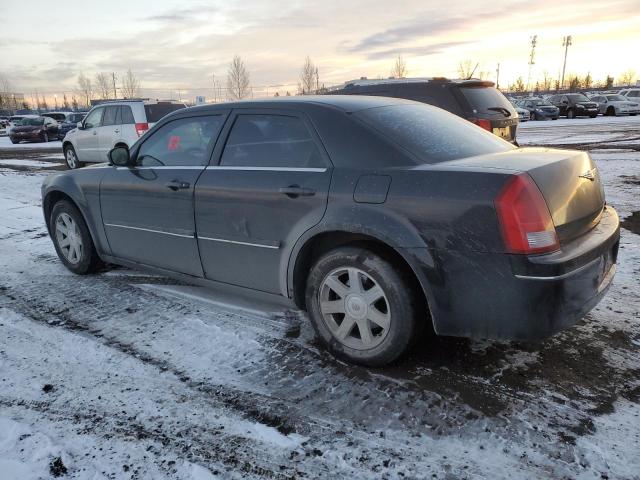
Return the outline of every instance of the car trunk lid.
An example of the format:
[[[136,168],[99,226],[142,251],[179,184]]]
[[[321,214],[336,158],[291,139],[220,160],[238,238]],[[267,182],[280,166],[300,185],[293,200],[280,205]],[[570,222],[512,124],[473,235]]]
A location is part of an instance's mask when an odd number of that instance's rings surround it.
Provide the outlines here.
[[[498,169],[505,171],[523,172],[529,174],[545,198],[560,241],[568,241],[585,233],[597,225],[605,205],[604,188],[597,167],[587,152],[536,148],[523,148],[511,151],[446,162],[450,167],[472,167]]]

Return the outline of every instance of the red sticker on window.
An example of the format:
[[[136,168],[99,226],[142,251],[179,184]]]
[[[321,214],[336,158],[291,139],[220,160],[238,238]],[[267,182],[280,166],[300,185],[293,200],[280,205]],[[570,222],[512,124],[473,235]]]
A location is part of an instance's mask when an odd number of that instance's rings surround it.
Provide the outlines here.
[[[180,136],[171,136],[169,139],[168,146],[168,150],[173,151],[178,149],[180,141]]]

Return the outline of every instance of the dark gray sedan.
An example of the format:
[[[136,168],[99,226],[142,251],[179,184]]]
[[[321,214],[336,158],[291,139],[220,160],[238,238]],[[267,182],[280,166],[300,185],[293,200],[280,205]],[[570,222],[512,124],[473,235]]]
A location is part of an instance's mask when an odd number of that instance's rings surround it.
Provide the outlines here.
[[[162,119],[130,149],[116,148],[110,152],[111,163],[53,175],[42,186],[44,217],[61,262],[79,275],[99,270],[104,262],[143,268],[202,285],[232,285],[289,299],[308,313],[321,342],[333,353],[352,362],[376,366],[394,361],[416,341],[425,327],[438,334],[479,338],[522,339],[542,338],[574,323],[594,307],[607,290],[614,275],[619,236],[617,213],[607,205],[597,169],[587,152],[516,147],[458,117],[422,103],[380,97],[322,96],[221,104],[180,110]]]

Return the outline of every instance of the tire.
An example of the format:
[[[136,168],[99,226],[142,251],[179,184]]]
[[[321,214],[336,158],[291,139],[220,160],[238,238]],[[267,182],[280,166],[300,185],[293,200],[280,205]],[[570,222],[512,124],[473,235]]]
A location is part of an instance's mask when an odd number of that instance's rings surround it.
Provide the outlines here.
[[[68,169],[75,169],[83,167],[84,163],[79,161],[73,146],[69,145],[64,148],[64,152],[65,160]]]
[[[78,208],[67,200],[61,200],[54,205],[49,221],[50,234],[58,256],[67,269],[74,273],[82,275],[96,272],[104,266],[97,253],[86,223]]]
[[[18,144],[19,142],[20,141],[12,138],[10,138],[11,143],[14,144]]]
[[[47,143],[49,142],[49,138],[48,133],[44,132],[42,135],[42,142]]]
[[[424,322],[417,321],[417,313],[422,310],[416,303],[418,295],[401,271],[389,261],[369,250],[359,247],[343,247],[328,252],[319,258],[310,270],[305,294],[307,309],[318,339],[333,355],[352,363],[373,367],[380,367],[393,362],[403,355],[420,336]],[[361,334],[361,326],[367,331],[366,335]],[[348,322],[348,330],[343,328],[344,322]],[[352,288],[352,283],[359,286]]]
[[[597,113],[596,115],[590,115],[590,118],[596,118],[597,117]]]
[[[608,107],[606,111],[606,115],[609,116],[616,116],[616,113],[615,108],[611,107]]]
[[[534,111],[531,115],[531,120],[534,121],[538,121],[539,119]]]
[[[632,116],[636,116],[637,114],[635,113],[631,113],[628,115]]]
[[[573,119],[575,118],[575,114],[573,110],[574,109],[568,109],[566,115],[568,119]]]

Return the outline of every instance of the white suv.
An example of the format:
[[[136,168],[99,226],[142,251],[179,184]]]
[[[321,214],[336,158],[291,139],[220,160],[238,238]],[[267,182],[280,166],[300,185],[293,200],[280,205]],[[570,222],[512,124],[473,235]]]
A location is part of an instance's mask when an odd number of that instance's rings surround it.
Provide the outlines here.
[[[167,101],[135,100],[116,100],[99,104],[89,111],[83,121],[78,123],[78,128],[70,131],[65,136],[62,147],[67,165],[70,169],[82,167],[85,163],[108,161],[108,152],[116,146],[124,146],[129,148],[162,117],[169,113],[187,107],[182,103]]]
[[[629,89],[624,89],[619,91],[618,93],[623,96],[627,97],[627,99],[634,101],[640,101],[640,88],[627,88]]]

